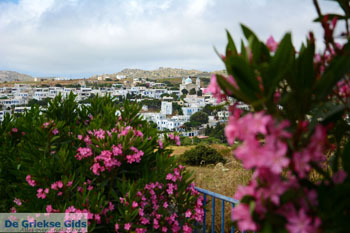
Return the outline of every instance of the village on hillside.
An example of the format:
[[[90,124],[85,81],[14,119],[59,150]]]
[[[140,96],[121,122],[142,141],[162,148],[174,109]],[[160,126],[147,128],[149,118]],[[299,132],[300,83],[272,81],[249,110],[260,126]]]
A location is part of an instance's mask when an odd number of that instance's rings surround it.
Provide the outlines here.
[[[107,76],[97,76],[93,81],[81,80],[77,84],[61,85],[65,80],[57,80],[56,84],[40,84],[32,85],[20,83],[15,83],[11,86],[6,86],[0,87],[0,121],[3,121],[6,114],[20,114],[31,108],[35,104],[39,104],[43,112],[47,107],[49,100],[54,98],[58,95],[66,96],[72,92],[76,96],[76,100],[82,105],[88,105],[89,99],[95,96],[101,96],[110,95],[120,101],[126,100],[138,102],[142,106],[141,115],[147,120],[156,124],[157,129],[164,132],[171,131],[179,132],[181,136],[198,137],[205,137],[211,134],[222,140],[226,140],[223,134],[224,123],[227,119],[229,115],[228,109],[224,106],[218,105],[210,93],[203,94],[204,85],[208,85],[207,79],[205,83],[198,77],[183,77],[180,83],[176,83],[165,80],[153,80],[146,78],[137,78],[129,79],[123,75],[118,75],[112,80]],[[219,135],[215,134],[218,130],[222,133]]]

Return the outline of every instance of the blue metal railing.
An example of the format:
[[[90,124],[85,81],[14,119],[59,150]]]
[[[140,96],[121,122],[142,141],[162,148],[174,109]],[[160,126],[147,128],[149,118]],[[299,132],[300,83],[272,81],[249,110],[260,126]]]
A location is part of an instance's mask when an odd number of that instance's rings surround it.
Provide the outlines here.
[[[206,212],[207,196],[211,196],[212,205],[211,216],[212,219],[211,224],[211,232],[214,233],[215,231],[215,200],[217,199],[221,200],[221,233],[224,233],[225,219],[224,221],[225,206],[225,202],[226,202],[230,203],[232,208],[238,203],[238,201],[232,198],[219,194],[206,190],[201,188],[195,187],[196,190],[203,194],[204,199],[203,200],[204,213],[203,220],[203,233],[206,233]],[[233,226],[231,228],[231,233],[234,233],[235,230]],[[198,233],[198,226],[195,230],[195,233]]]

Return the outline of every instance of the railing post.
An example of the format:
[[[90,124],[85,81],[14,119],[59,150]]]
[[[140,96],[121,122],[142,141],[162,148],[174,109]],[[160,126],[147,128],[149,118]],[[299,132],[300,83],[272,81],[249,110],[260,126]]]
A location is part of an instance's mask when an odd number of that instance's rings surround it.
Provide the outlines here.
[[[231,207],[231,219],[233,222],[233,209],[235,205],[233,202],[231,205],[232,209]],[[234,226],[232,225],[231,229],[231,233],[234,233]]]
[[[212,215],[211,232],[214,233],[215,231],[215,200],[216,198],[221,200],[221,232],[224,233],[225,231],[225,201],[231,203],[231,207],[233,208],[238,201],[229,197],[224,196],[220,194],[212,192],[211,191],[195,187],[196,190],[203,194],[203,206],[204,210],[203,221],[203,233],[206,233],[206,213],[207,195],[211,196],[212,198]],[[234,226],[232,226],[231,229],[231,233],[234,233]],[[231,217],[233,221],[233,219],[232,208],[231,210]],[[197,232],[197,228],[196,227],[195,232]]]
[[[224,233],[224,211],[225,201],[223,200],[221,200],[221,233]]]
[[[212,233],[215,233],[215,198],[216,197],[212,196],[212,226],[211,224]]]
[[[203,205],[204,209],[203,224],[203,233],[206,233],[206,205],[207,195],[204,193]]]

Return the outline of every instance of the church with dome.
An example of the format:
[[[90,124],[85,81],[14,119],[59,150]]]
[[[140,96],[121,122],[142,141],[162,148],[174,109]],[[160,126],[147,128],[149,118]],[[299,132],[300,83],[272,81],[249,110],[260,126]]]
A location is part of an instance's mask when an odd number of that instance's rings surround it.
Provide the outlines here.
[[[186,77],[183,77],[182,82],[180,85],[180,91],[184,90],[182,89],[187,89],[185,90],[189,91],[194,88],[197,91],[201,90],[200,89],[200,80],[197,76],[196,81],[197,82],[193,83],[191,78],[190,77],[184,78]]]

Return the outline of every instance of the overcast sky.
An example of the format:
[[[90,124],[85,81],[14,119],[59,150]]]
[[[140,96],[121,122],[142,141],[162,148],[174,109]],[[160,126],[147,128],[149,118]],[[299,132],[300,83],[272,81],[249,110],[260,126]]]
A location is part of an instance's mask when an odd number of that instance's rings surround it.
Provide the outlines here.
[[[311,21],[317,16],[311,0],[128,0],[0,0],[0,70],[11,70],[38,76],[88,77],[94,74],[111,73],[117,72],[125,68],[155,69],[161,66],[209,71],[223,69],[223,65],[213,50],[214,45],[219,51],[223,51],[226,44],[225,28],[230,31],[236,42],[240,40],[242,35],[239,26],[241,22],[253,29],[264,42],[272,34],[278,41],[286,31],[291,31],[293,35],[293,40],[298,47],[310,29],[321,37],[321,31],[319,25]],[[334,11],[336,3],[321,1],[324,11]]]

